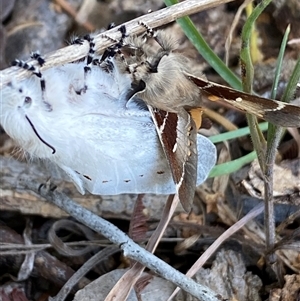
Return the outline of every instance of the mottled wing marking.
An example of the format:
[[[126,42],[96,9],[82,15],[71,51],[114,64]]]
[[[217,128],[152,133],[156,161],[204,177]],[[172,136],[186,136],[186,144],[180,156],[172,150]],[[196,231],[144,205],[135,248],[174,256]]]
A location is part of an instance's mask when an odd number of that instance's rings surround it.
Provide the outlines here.
[[[286,127],[300,127],[300,107],[278,101],[257,96],[233,89],[225,86],[210,82],[204,79],[198,78],[192,75],[188,74],[186,75],[200,88],[203,93],[207,95],[208,99],[215,101],[216,100],[224,101],[245,112],[253,114],[274,124]]]
[[[173,178],[180,201],[183,207],[186,211],[190,211],[195,192],[197,176],[197,147],[196,143],[197,139],[197,134],[196,127],[193,120],[189,114],[183,109],[176,113],[168,112],[148,106],[154,122],[156,126],[157,132],[170,167]]]

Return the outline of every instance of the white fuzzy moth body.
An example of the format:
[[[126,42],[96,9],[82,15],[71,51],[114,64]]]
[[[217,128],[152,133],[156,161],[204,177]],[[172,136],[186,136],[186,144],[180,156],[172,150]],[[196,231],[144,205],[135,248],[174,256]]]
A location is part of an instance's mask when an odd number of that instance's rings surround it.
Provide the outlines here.
[[[42,73],[45,88],[42,88],[41,80],[34,73],[29,79],[19,82],[13,82],[1,91],[0,108],[0,122],[7,133],[26,151],[33,157],[45,159],[55,163],[67,173],[78,189],[82,194],[86,190],[94,194],[148,193],[165,194],[175,193],[176,189],[168,162],[157,135],[156,129],[149,111],[140,105],[141,101],[134,91],[128,104],[128,94],[132,89],[132,79],[130,75],[121,71],[115,59],[111,57],[111,62],[106,62],[104,68],[92,63],[76,62],[49,69]],[[196,134],[195,139],[199,149],[197,157],[198,165],[195,179],[198,184],[202,183],[215,163],[216,157],[215,147],[209,140],[202,136]],[[95,56],[95,59],[100,61],[101,57]]]

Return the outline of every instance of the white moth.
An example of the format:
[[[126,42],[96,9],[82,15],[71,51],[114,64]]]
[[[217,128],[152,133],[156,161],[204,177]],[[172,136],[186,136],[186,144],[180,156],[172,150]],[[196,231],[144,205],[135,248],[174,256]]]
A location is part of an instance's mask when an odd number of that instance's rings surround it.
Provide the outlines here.
[[[31,156],[51,161],[65,171],[83,195],[86,189],[93,194],[111,195],[125,193],[144,193],[167,194],[175,193],[176,189],[167,160],[156,131],[151,115],[145,106],[141,106],[138,96],[133,96],[133,101],[128,102],[128,92],[131,88],[132,82],[131,76],[123,72],[118,67],[107,70],[91,64],[89,73],[83,71],[86,66],[85,62],[76,62],[46,70],[43,74],[45,89],[41,89],[40,79],[33,75],[28,79],[18,82],[13,82],[1,91],[0,106],[0,122],[6,132]],[[197,166],[197,185],[203,182],[207,177],[216,160],[216,153],[215,146],[204,136],[197,134],[198,161]]]

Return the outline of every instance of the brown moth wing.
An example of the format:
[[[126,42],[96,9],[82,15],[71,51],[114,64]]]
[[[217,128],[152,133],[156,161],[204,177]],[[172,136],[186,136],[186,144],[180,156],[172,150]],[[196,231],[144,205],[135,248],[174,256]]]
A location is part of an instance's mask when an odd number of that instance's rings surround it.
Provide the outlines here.
[[[236,90],[225,86],[210,82],[204,79],[196,77],[187,73],[186,76],[198,86],[204,94],[207,94],[210,100],[217,100],[224,101],[243,111],[253,114],[274,124],[285,127],[300,127],[300,107],[282,102],[257,96]]]
[[[187,111],[186,112],[183,108],[176,113],[168,112],[148,106],[155,124],[158,135],[170,167],[173,178],[180,201],[184,209],[188,212],[190,211],[193,201],[196,187],[197,173],[197,134],[196,127],[193,120]]]

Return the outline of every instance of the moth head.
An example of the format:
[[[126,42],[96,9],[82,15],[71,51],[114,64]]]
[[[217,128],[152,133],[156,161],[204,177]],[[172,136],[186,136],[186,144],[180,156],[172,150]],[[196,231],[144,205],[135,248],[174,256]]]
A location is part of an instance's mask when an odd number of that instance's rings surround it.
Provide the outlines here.
[[[120,73],[128,75],[132,83],[131,87],[139,87],[142,81],[145,85],[145,89],[130,89],[127,95],[132,95],[137,94],[147,105],[171,112],[178,112],[182,107],[188,109],[201,106],[201,95],[200,90],[185,74],[192,68],[192,64],[188,58],[181,54],[176,52],[176,41],[163,31],[159,31],[149,38],[147,35],[125,37],[123,45],[113,58],[116,66]]]
[[[46,145],[38,134],[37,129],[40,124],[40,118],[39,118],[41,110],[46,111],[51,110],[51,106],[42,100],[42,95],[38,85],[35,79],[24,80],[22,83],[11,83],[1,91],[0,108],[0,122],[6,132],[10,136],[27,151],[34,155],[41,152],[40,149],[49,151],[49,146]]]

